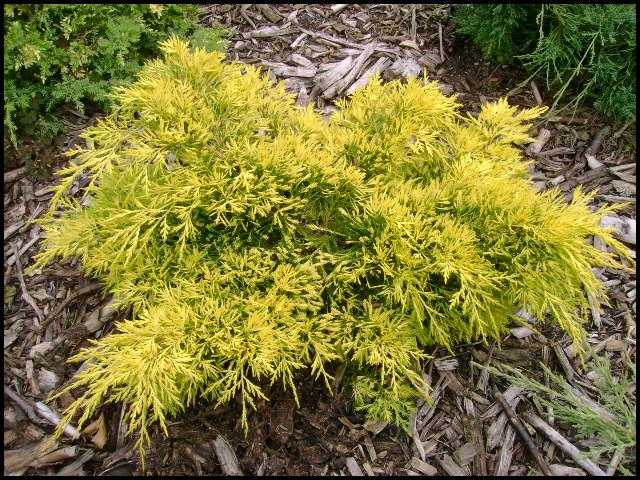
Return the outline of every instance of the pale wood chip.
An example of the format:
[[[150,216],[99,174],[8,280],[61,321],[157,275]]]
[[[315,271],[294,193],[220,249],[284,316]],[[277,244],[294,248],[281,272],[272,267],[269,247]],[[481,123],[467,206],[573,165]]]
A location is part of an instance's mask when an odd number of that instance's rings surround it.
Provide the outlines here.
[[[486,443],[486,447],[487,451],[491,451],[500,445],[504,438],[504,431],[508,421],[506,413],[502,412],[496,417],[487,430]],[[522,398],[518,395],[509,402],[512,408],[515,410]]]
[[[528,337],[535,334],[535,332],[529,328],[524,326],[522,327],[515,327],[510,329],[511,334],[516,338],[520,339]]]
[[[482,421],[486,421],[495,417],[501,412],[502,408],[499,402],[495,402],[491,404],[491,405],[480,417]],[[515,385],[511,385],[502,394],[505,400],[510,404],[512,403],[514,399],[524,391],[524,389],[520,387]]]
[[[45,419],[53,425],[56,426],[61,422],[60,417],[47,406],[41,402],[35,402],[35,409],[38,415]],[[76,428],[71,425],[67,425],[64,430],[64,434],[75,440],[80,437],[80,434]]]
[[[364,438],[364,443],[372,462],[375,462],[377,458],[377,454],[372,441],[371,437],[367,434]]]
[[[353,476],[364,476],[364,474],[356,461],[354,457],[347,457],[346,460],[346,465],[348,469],[350,474]]]
[[[64,467],[54,475],[59,476],[84,476],[85,474],[82,467],[84,463],[85,463],[94,457],[95,453],[90,450],[88,450],[72,463]]]
[[[634,183],[628,181],[618,180],[612,180],[611,184],[616,192],[624,197],[621,198],[628,198],[632,195],[636,196],[636,187]],[[622,200],[625,201],[630,201],[635,202],[635,198],[630,200]]]
[[[26,167],[21,167],[4,173],[4,182],[5,184],[9,183],[14,182],[19,179],[26,175]]]
[[[214,442],[214,449],[220,463],[221,469],[225,475],[243,475],[238,463],[237,457],[227,441],[222,435],[218,435]]]
[[[636,243],[636,219],[621,217],[614,215],[607,215],[602,218],[599,226],[606,227],[610,227],[614,229],[614,236],[623,241],[635,245]]]
[[[503,440],[494,474],[496,476],[504,476],[508,475],[508,472],[511,465],[513,454],[513,446],[516,434],[515,430],[511,426],[507,426],[506,432]]]
[[[428,463],[414,456],[411,460],[411,467],[428,476],[434,476],[438,474],[437,469]]]
[[[308,35],[308,34],[303,32],[291,43],[290,48],[293,49],[297,48],[300,44]]]
[[[560,477],[569,476],[586,476],[584,470],[577,468],[559,464],[551,464],[550,467],[553,474]]]
[[[362,87],[366,85],[372,77],[373,78],[376,74],[383,72],[386,67],[392,63],[388,58],[384,57],[380,57],[376,62],[363,73],[358,80],[353,83],[346,91],[346,95],[350,95],[354,93],[357,89]]]
[[[445,454],[441,457],[443,458],[435,457],[434,458],[436,462],[448,475],[453,476],[469,476],[469,472],[468,472],[457,464],[449,455]]]
[[[541,128],[533,143],[530,144],[527,149],[527,153],[531,155],[535,155],[539,154],[544,146],[549,140],[551,138],[552,134],[551,130],[543,128]]]
[[[460,465],[463,466],[467,465],[472,462],[474,458],[479,452],[479,447],[475,442],[471,441],[464,444],[460,447],[454,452],[454,456]]]

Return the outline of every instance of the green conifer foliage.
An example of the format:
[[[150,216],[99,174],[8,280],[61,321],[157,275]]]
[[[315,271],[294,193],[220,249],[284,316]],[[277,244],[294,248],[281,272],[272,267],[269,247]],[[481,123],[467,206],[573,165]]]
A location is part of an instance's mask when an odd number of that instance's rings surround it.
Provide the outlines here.
[[[328,124],[311,108],[299,108],[281,84],[275,87],[252,66],[222,62],[223,54],[194,50],[175,38],[163,43],[164,58],[147,64],[134,84],[115,93],[115,112],[84,133],[88,145],[70,153],[77,158],[63,172],[43,225],[49,244],[39,255],[37,269],[59,257],[79,256],[86,272],[101,279],[120,305],[133,305],[133,319],[119,324],[118,331],[72,357],[88,365],[70,388],[85,387],[85,392],[67,411],[67,421],[82,410],[81,425],[106,401],[126,402],[129,433],[140,432],[139,447],[148,443],[147,425],[158,421],[166,433],[166,421],[203,397],[218,405],[240,395],[246,428],[246,409],[264,396],[260,384],[279,382],[296,394],[296,372],[306,368],[329,386],[328,362],[336,360],[349,364],[356,407],[372,417],[405,425],[417,398],[427,390],[416,366],[425,356],[423,346],[501,337],[511,317],[520,307],[559,325],[577,340],[582,339],[581,314],[588,306],[584,292],[603,300],[603,288],[592,272],[592,266],[622,267],[613,254],[594,249],[587,241],[593,234],[628,259],[627,249],[597,224],[607,209],[591,213],[587,196],[577,190],[570,205],[563,202],[556,192],[536,193],[525,178],[527,168],[514,144],[526,141],[527,122],[541,113],[540,109],[518,111],[503,101],[485,106],[478,117],[461,117],[454,99],[441,95],[435,83],[412,80],[406,84],[376,80],[340,104],[341,111]],[[89,179],[83,203],[67,191],[81,175]]]
[[[464,7],[455,15],[460,25],[459,31],[472,37],[487,58],[508,65],[520,60],[528,71],[544,80],[553,94],[554,106],[564,96],[569,106],[577,106],[587,99],[593,103],[594,107],[613,120],[624,121],[636,120],[636,4],[477,4]],[[570,85],[576,91],[571,97],[564,94]]]

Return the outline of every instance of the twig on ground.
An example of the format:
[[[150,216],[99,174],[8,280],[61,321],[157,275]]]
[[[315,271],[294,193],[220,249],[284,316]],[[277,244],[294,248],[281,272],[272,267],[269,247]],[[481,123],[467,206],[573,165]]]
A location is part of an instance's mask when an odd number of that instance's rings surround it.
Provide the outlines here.
[[[92,283],[79,289],[72,294],[61,303],[41,324],[38,329],[38,333],[42,333],[46,328],[64,309],[69,303],[76,299],[80,297],[94,292],[100,289],[103,285],[96,283]]]
[[[57,426],[61,421],[58,415],[49,408],[48,406],[41,402],[36,402],[35,405],[36,412],[43,418],[55,426]],[[64,434],[75,440],[80,437],[80,434],[76,428],[71,425],[67,425],[64,429]]]
[[[563,349],[560,345],[555,345],[553,348],[554,352],[555,352],[561,366],[565,372],[568,381],[571,382],[574,378],[576,374],[575,370],[574,370],[569,361]]]
[[[412,3],[411,8],[411,28],[410,35],[413,42],[416,42],[417,31],[416,12],[416,5]]]
[[[598,476],[606,476],[606,473],[592,461],[585,456],[580,450],[568,441],[558,432],[550,426],[543,420],[536,415],[530,412],[526,412],[522,414],[526,421],[539,430],[566,453],[581,467],[591,475]]]
[[[439,50],[441,62],[444,62],[445,58],[444,50],[443,45],[443,28],[441,23],[438,24],[439,44]]]
[[[613,457],[609,466],[607,469],[606,474],[608,476],[613,476],[617,470],[622,460],[622,455],[618,452],[616,452]]]
[[[16,405],[22,409],[30,420],[37,424],[41,423],[41,419],[37,416],[33,407],[30,402],[25,399],[6,385],[4,385],[4,394],[16,403]]]
[[[502,394],[496,388],[494,391],[494,396],[501,405],[511,423],[524,442],[526,446],[538,463],[543,473],[547,476],[554,476],[548,464],[543,458],[541,453],[528,433],[526,429],[509,404],[504,398]]]
[[[13,252],[15,259],[16,270],[22,291],[22,297],[32,308],[35,312],[38,318],[39,322],[42,322],[44,318],[43,314],[29,293],[27,289],[23,274],[22,266],[20,261],[18,249],[15,243],[12,246]]]
[[[535,80],[532,80],[530,85],[535,98],[537,104],[539,105],[543,105],[543,100],[536,83]]]

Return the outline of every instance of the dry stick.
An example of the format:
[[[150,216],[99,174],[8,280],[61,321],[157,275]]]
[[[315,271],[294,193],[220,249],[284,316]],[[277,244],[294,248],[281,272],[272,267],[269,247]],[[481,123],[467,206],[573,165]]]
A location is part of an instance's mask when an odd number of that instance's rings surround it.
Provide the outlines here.
[[[541,453],[528,433],[526,429],[509,404],[504,398],[502,394],[495,387],[494,392],[494,396],[502,406],[510,422],[523,440],[525,444],[538,463],[543,473],[547,476],[553,476],[553,473],[547,462],[543,458]]]
[[[443,41],[443,31],[442,24],[440,23],[438,24],[439,28],[439,42],[440,54],[441,62],[444,62],[445,58],[444,54]]]
[[[38,424],[41,424],[41,419],[37,416],[33,407],[30,403],[15,392],[11,388],[4,384],[4,394],[16,403],[27,415],[29,419]]]
[[[607,476],[612,476],[614,475],[622,460],[622,456],[618,450],[614,455],[608,468],[606,472]]]
[[[522,414],[528,422],[543,433],[553,442],[561,448],[566,453],[573,458],[576,463],[591,475],[596,476],[606,476],[606,473],[599,468],[594,462],[587,458],[579,449],[569,442],[558,432],[550,426],[543,420],[536,415],[530,412],[526,412]]]
[[[53,425],[57,427],[61,421],[60,417],[52,410],[48,406],[41,402],[36,402],[35,407],[36,410],[39,415]],[[64,427],[64,434],[71,438],[75,440],[79,438],[80,434],[76,428],[69,424]]]
[[[15,262],[17,273],[22,291],[22,297],[32,308],[35,312],[37,316],[39,321],[42,322],[44,318],[44,316],[35,302],[28,292],[24,279],[21,262],[20,261],[18,249],[15,243],[12,246],[13,253],[15,258]]]
[[[411,38],[414,43],[416,42],[417,32],[416,11],[416,6],[414,3],[411,7],[411,33],[410,31]]]
[[[95,291],[100,289],[102,285],[97,283],[92,283],[81,288],[76,291],[67,298],[43,321],[38,329],[37,333],[42,333],[46,328],[64,309],[69,303],[78,298],[84,295],[92,293]]]

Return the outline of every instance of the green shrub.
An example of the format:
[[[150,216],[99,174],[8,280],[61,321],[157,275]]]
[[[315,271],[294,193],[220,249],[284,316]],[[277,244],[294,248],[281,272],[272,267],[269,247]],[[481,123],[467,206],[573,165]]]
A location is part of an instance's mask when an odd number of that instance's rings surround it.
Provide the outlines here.
[[[462,9],[456,17],[460,25],[460,32],[471,36],[480,47],[486,57],[504,64],[522,62],[529,71],[545,79],[548,87],[553,90],[556,101],[563,96],[568,85],[573,85],[576,92],[569,105],[577,105],[586,99],[592,101],[595,107],[613,119],[620,120],[636,119],[636,4],[513,4],[509,5],[477,4]]]
[[[451,345],[476,339],[501,338],[512,316],[520,307],[558,324],[577,340],[584,338],[579,315],[590,308],[583,291],[602,300],[603,288],[592,272],[593,265],[621,267],[612,254],[593,248],[586,240],[594,234],[629,258],[625,248],[599,225],[599,218],[610,210],[589,211],[588,197],[577,191],[571,204],[564,204],[557,192],[536,193],[525,177],[527,168],[515,143],[527,141],[527,122],[545,109],[517,112],[504,101],[484,106],[478,118],[459,116],[455,99],[442,96],[435,83],[382,84],[379,77],[339,105],[341,110],[328,125],[312,108],[299,108],[281,84],[276,88],[252,66],[222,63],[223,54],[192,51],[174,38],[162,44],[166,58],[147,64],[135,84],[118,90],[114,112],[84,134],[89,146],[77,148],[75,161],[63,172],[43,225],[49,242],[34,268],[40,268],[58,257],[79,256],[86,272],[102,279],[118,305],[133,305],[134,319],[118,324],[119,332],[100,340],[72,358],[88,365],[71,388],[87,386],[86,392],[67,411],[67,421],[82,407],[82,425],[105,400],[127,402],[130,432],[141,431],[140,447],[148,440],[147,425],[157,420],[166,431],[165,416],[179,413],[202,397],[220,404],[240,394],[246,428],[246,405],[263,396],[260,382],[281,382],[295,393],[295,373],[307,367],[329,385],[328,363],[337,359],[348,364],[357,408],[371,417],[407,425],[407,416],[426,387],[417,369],[425,345]],[[68,189],[81,174],[91,180],[82,199],[67,194]]]
[[[220,49],[221,30],[197,29],[199,9],[196,5],[171,4],[4,4],[4,119],[5,133],[16,146],[19,137],[51,138],[65,129],[55,109],[64,103],[69,103],[82,112],[88,101],[103,109],[108,108],[110,102],[108,95],[112,88],[132,81],[144,62],[158,56],[157,42],[169,37],[172,32],[182,36],[195,32],[201,46]]]

